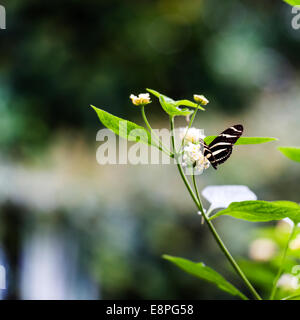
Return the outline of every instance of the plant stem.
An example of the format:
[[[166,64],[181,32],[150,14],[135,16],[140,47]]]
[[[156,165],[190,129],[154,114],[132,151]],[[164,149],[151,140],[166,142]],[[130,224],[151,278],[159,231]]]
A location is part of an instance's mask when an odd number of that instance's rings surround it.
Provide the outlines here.
[[[242,279],[253,295],[257,300],[262,300],[262,299],[247,278],[228,250],[218,234],[215,228],[211,222],[208,218],[203,209],[203,208],[199,194],[194,173],[192,177],[194,185],[195,188],[198,201],[198,207],[204,218],[208,226],[214,237],[220,248],[223,252],[227,258],[234,269]]]
[[[277,283],[282,273],[285,260],[286,260],[287,253],[289,246],[289,244],[295,233],[298,225],[294,224],[293,228],[290,234],[283,253],[280,266],[274,281],[270,297],[270,300],[273,300],[275,296],[277,289]]]
[[[180,153],[182,148],[183,148],[184,143],[186,136],[188,132],[191,127],[196,115],[198,110],[200,106],[200,104],[198,104],[196,110],[195,110],[191,119],[189,122],[188,127],[185,134],[183,139],[182,140],[181,146],[179,152]]]
[[[174,127],[174,118],[170,117],[171,134],[173,151],[175,155],[175,160],[180,174],[182,179],[190,194],[194,202],[202,214],[212,233],[216,241],[220,248],[227,258],[234,269],[242,279],[253,295],[257,300],[263,300],[260,296],[256,291],[244,274],[234,259],[231,255],[221,239],[213,225],[209,220],[204,211],[199,194],[194,175],[193,174],[193,179],[197,196],[195,194],[190,185],[190,184],[185,175],[182,167],[178,160],[178,155],[175,148]]]
[[[294,300],[292,299],[296,298],[300,297],[300,296],[299,292],[298,294],[291,295],[281,299],[282,300]]]
[[[156,135],[147,119],[145,112],[145,107],[143,106],[141,106],[141,111],[143,119],[145,123],[153,138],[155,138],[155,139],[158,144],[159,151],[160,150],[169,156],[173,158],[174,156],[171,152],[171,151],[166,148],[163,144],[160,138]]]

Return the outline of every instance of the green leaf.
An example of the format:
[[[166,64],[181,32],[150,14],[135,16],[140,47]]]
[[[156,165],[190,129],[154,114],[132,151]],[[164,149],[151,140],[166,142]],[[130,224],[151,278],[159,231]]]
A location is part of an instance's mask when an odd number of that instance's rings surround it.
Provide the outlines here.
[[[198,104],[189,100],[183,99],[185,100],[179,100],[175,102],[176,106],[181,106],[181,105],[194,108],[196,109],[197,108],[199,109],[204,111],[205,109],[201,106],[199,104],[199,108],[198,108]]]
[[[159,93],[159,92],[152,89],[147,88],[146,90],[155,96],[159,99],[160,97],[164,97],[165,100],[171,102],[169,103],[174,103],[172,104],[176,105],[176,101],[171,98],[170,98],[167,96]]]
[[[245,260],[242,260],[238,261],[239,265],[242,269],[248,279],[252,282],[261,287],[265,289],[271,290],[276,274],[277,269],[273,270],[270,266],[270,264],[254,261]]]
[[[300,148],[292,147],[278,147],[278,150],[282,152],[285,156],[294,161],[299,162],[300,162]]]
[[[112,131],[116,134],[128,140],[129,141],[140,142],[151,145],[158,146],[153,142],[151,140],[151,135],[145,128],[134,123],[115,116],[101,109],[95,107],[91,105],[91,106],[96,112],[99,118],[103,125]]]
[[[285,2],[291,5],[291,6],[295,6],[300,5],[300,0],[282,0]]]
[[[235,296],[240,296],[242,299],[247,300],[247,297],[242,293],[222,276],[218,273],[212,269],[206,266],[202,263],[195,263],[189,260],[183,258],[166,255],[163,255],[163,258],[173,263],[184,271],[197,277],[205,280],[215,284],[222,290]]]
[[[300,223],[300,206],[296,203],[288,201],[278,201],[270,202],[258,200],[256,201],[250,201],[234,202],[230,204],[228,208],[220,211],[218,213],[211,217],[212,220],[222,215],[228,215],[236,218],[254,222],[260,222],[276,220],[281,220],[287,217],[296,223]]]
[[[193,112],[186,108],[182,109],[181,109],[174,104],[169,100],[166,100],[162,95],[159,99],[161,105],[165,112],[171,116],[171,117],[180,116],[187,116],[192,114]]]
[[[147,89],[148,93],[149,92],[158,98],[161,105],[165,112],[171,116],[171,117],[178,116],[186,116],[191,115],[194,111],[190,110],[186,108],[183,109],[179,108],[179,105],[185,105],[190,104],[187,106],[193,107],[195,108],[194,104],[190,101],[186,100],[182,100],[176,101],[156,91],[151,89]]]
[[[198,108],[198,104],[189,100],[185,99],[176,101],[171,98],[170,98],[165,95],[159,93],[159,92],[152,89],[145,89],[149,92],[155,96],[159,99],[161,96],[167,101],[168,101],[178,107],[182,105],[185,106],[194,108]],[[199,106],[199,109],[204,110],[205,110],[203,107]]]
[[[276,138],[264,137],[243,137],[239,138],[235,145],[243,145],[256,144],[260,144],[268,142],[277,140]],[[207,145],[208,143],[208,145],[218,136],[207,136],[204,140]]]
[[[288,207],[292,208],[297,209],[300,207],[298,203],[290,201],[282,200],[278,201],[274,201],[271,203],[281,206]]]

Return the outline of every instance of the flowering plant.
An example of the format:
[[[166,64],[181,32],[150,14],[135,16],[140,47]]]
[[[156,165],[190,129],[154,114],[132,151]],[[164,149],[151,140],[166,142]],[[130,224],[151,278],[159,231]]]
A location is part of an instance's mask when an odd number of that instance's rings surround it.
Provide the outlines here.
[[[110,130],[127,140],[147,144],[160,150],[174,161],[186,188],[196,206],[196,210],[209,227],[210,232],[234,270],[238,275],[255,299],[262,300],[262,298],[241,268],[240,263],[250,275],[251,267],[242,261],[238,264],[232,256],[214,227],[213,220],[224,215],[228,215],[235,218],[254,222],[258,222],[288,219],[293,225],[285,244],[282,250],[277,249],[282,246],[282,242],[278,243],[269,237],[258,238],[252,245],[250,256],[255,261],[268,261],[281,256],[280,263],[276,264],[278,271],[271,280],[270,293],[270,299],[278,298],[289,299],[299,296],[298,283],[291,274],[286,273],[286,259],[289,247],[300,248],[300,240],[297,227],[300,222],[300,204],[288,201],[267,201],[257,200],[256,195],[245,186],[210,186],[203,189],[202,194],[210,203],[210,207],[206,209],[202,206],[202,201],[195,177],[210,167],[211,161],[204,149],[213,141],[216,136],[205,137],[202,130],[192,127],[193,122],[198,111],[205,111],[205,106],[210,102],[202,95],[194,95],[194,101],[186,100],[174,100],[152,89],[147,89],[148,93],[129,96],[133,104],[140,107],[142,116],[146,125],[146,129],[132,122],[114,116],[101,109],[92,106],[102,123]],[[195,263],[186,259],[167,255],[162,256],[185,271],[197,277],[217,285],[219,289],[245,300],[249,299],[248,294],[242,292],[228,281],[221,275],[203,263]],[[161,107],[168,114],[171,129],[170,136],[171,144],[166,146],[152,128],[145,114],[145,106],[151,103],[149,92],[158,99]],[[275,140],[274,138],[262,137],[241,137],[235,145],[259,144]],[[179,135],[175,131],[175,117],[186,116],[189,126],[179,129]],[[281,288],[284,293],[288,292],[288,295],[277,295],[277,288]],[[236,131],[240,131],[232,127]]]

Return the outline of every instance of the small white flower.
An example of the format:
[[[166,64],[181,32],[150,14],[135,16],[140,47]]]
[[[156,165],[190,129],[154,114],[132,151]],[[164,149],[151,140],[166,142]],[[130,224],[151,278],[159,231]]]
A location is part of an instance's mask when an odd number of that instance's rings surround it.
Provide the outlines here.
[[[206,105],[210,102],[209,101],[204,95],[200,95],[194,94],[193,97],[195,101],[196,102],[202,105]]]
[[[210,163],[206,157],[204,157],[202,144],[200,144],[200,140],[203,140],[205,137],[203,130],[192,127],[192,128],[185,127],[181,127],[179,130],[179,135],[180,141],[183,141],[183,147],[182,166],[195,169],[191,173],[194,171],[195,175],[203,172],[203,170],[209,167]]]
[[[265,238],[261,238],[253,241],[250,246],[249,250],[249,254],[250,258],[256,261],[268,261],[272,258],[273,258],[277,251],[277,246],[275,242],[269,239]]]
[[[197,160],[201,157],[200,145],[198,144],[189,143],[188,145],[184,147],[183,159],[186,164],[189,165],[194,165]]]
[[[289,247],[292,250],[300,250],[300,235],[298,235],[295,239],[290,242]]]
[[[195,173],[199,173],[208,168],[210,163],[206,157],[204,157],[200,144],[194,144],[190,142],[188,144],[184,146],[183,152],[182,163],[184,167],[193,167],[195,171]]]
[[[281,288],[285,290],[290,291],[297,290],[299,287],[299,282],[297,277],[286,273],[287,274],[283,274],[279,279],[277,283],[277,287]]]
[[[206,137],[205,136],[203,133],[203,130],[193,127],[188,129],[188,127],[182,127],[180,128],[179,129],[179,135],[181,142],[184,138],[184,143],[187,144],[190,142],[191,142],[194,144],[200,143],[199,142],[201,138],[202,140]]]
[[[136,96],[132,94],[130,95],[130,99],[131,99],[133,104],[138,106],[141,105],[145,105],[151,103],[150,97],[149,93],[142,93],[140,94],[138,95],[140,96]]]
[[[211,209],[222,208],[226,208],[233,202],[237,202],[249,200],[256,200],[257,198],[255,194],[246,186],[240,185],[225,185],[221,186],[208,186],[202,191],[202,195],[211,203]]]

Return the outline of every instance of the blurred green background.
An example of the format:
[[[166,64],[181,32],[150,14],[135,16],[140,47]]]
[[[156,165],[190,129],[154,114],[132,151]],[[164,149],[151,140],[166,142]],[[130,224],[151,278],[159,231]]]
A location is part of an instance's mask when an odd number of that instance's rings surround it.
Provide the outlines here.
[[[0,30],[0,146],[0,262],[7,270],[7,290],[0,290],[0,297],[8,299],[183,299],[220,299],[229,297],[212,286],[185,274],[160,258],[165,253],[203,262],[219,271],[235,284],[240,284],[199,218],[174,166],[167,165],[99,165],[96,161],[96,133],[102,127],[95,114],[88,106],[93,104],[119,116],[143,124],[139,112],[130,102],[129,95],[144,92],[146,87],[155,89],[175,99],[192,98],[193,93],[204,94],[210,101],[206,112],[199,114],[194,126],[204,129],[207,135],[216,134],[235,123],[243,123],[246,136],[269,136],[278,138],[279,142],[262,145],[237,147],[231,159],[217,171],[207,170],[200,178],[200,188],[210,185],[231,184],[248,185],[260,199],[299,201],[300,167],[275,150],[278,145],[300,145],[300,90],[300,30],[293,30],[291,7],[281,1],[259,0],[185,0],[132,1],[110,0],[55,0],[48,2],[33,0],[9,0],[0,2],[6,8],[7,30]],[[254,233],[255,224],[222,217],[215,224],[234,255],[242,259],[248,258],[248,247]],[[166,127],[169,121],[154,98],[155,103],[147,107],[148,118],[156,129]],[[179,119],[178,125],[186,125],[185,119]]]

